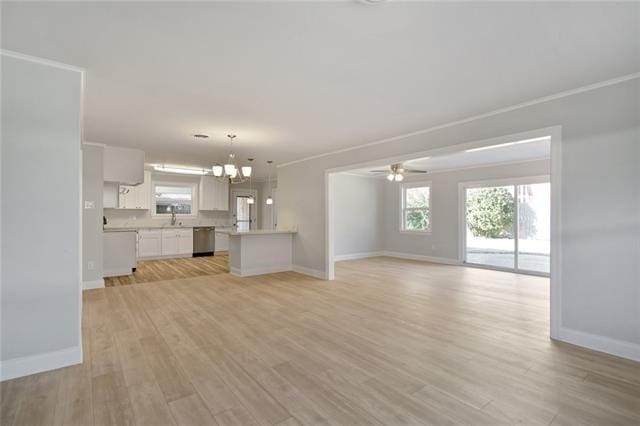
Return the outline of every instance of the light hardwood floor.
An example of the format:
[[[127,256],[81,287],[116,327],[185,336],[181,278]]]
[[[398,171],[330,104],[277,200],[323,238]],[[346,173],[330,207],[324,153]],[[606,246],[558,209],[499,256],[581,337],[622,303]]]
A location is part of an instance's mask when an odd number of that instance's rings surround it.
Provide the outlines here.
[[[326,282],[289,272],[241,279],[228,274],[85,291],[83,329],[85,362],[80,365],[2,383],[2,425],[104,425],[109,424],[166,425],[429,424],[640,424],[640,364],[548,340],[549,279],[492,271],[383,258],[338,263],[336,281]]]
[[[108,287],[141,283],[153,282],[184,278],[215,275],[229,272],[228,263],[228,255],[225,251],[212,256],[193,257],[181,258],[138,261],[136,271],[130,275],[105,278],[105,286]]]

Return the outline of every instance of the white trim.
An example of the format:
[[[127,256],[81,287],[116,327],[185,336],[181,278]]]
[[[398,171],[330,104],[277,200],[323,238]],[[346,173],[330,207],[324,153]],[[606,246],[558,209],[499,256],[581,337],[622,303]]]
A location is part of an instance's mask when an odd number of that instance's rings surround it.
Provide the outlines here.
[[[334,255],[334,261],[339,261],[354,260],[375,257],[384,256],[386,252],[382,251],[377,251],[373,252],[365,252],[348,254],[340,255]]]
[[[550,175],[539,175],[509,178],[487,179],[488,180],[470,181],[460,182],[459,185],[461,185],[465,188],[478,188],[483,187],[506,186],[522,185],[540,183],[546,183],[550,182]]]
[[[392,251],[383,251],[383,256],[393,257],[398,258],[412,260],[423,261],[427,262],[459,266],[463,264],[459,260],[455,259],[438,257],[429,256],[407,253]]]
[[[571,344],[587,348],[593,350],[606,353],[628,359],[640,362],[640,344],[614,339],[603,336],[588,333],[564,327],[560,327],[558,337],[554,339]]]
[[[562,294],[562,206],[561,190],[562,188],[561,182],[562,174],[562,128],[559,126],[552,130],[551,147],[551,160],[550,169],[551,191],[551,247],[550,270],[550,334],[551,338],[558,338],[562,324],[561,298]]]
[[[323,280],[328,280],[327,276],[324,271],[317,270],[297,265],[292,265],[292,269],[293,271],[301,274],[306,275]]]
[[[250,208],[250,216],[249,229],[254,230],[258,228],[258,217],[259,209],[258,205],[260,204],[258,200],[259,194],[258,189],[254,188],[238,188],[234,189],[232,188],[230,192],[231,206],[230,204],[229,212],[232,222],[233,228],[237,229],[237,222],[236,218],[237,214],[237,201],[235,197],[248,195],[254,198],[254,204],[255,208]]]
[[[514,239],[514,267],[512,268],[468,262],[465,260],[466,236],[466,189],[487,187],[506,186],[514,188],[514,200],[518,198],[515,192],[517,186],[540,183],[550,183],[551,175],[537,175],[512,178],[503,178],[461,182],[458,183],[458,222],[459,260],[466,266],[482,269],[494,270],[513,273],[546,277],[550,277],[550,273],[539,272],[521,269],[518,268],[519,242],[517,220],[514,221],[514,228],[515,232]],[[514,213],[515,219],[519,217],[518,209],[519,203],[515,202],[514,206],[515,210]]]
[[[277,165],[276,167],[283,167],[315,159],[369,147],[429,133],[439,130],[460,125],[523,108],[598,89],[604,87],[617,84],[634,79],[640,78],[640,72],[634,73],[603,81],[539,98],[528,101],[459,120],[408,133],[367,143],[302,158]]]
[[[43,58],[33,56],[14,51],[9,50],[5,49],[0,49],[0,54],[5,56],[37,63],[44,65],[75,72],[84,73],[86,69],[79,67],[59,62]]]
[[[100,280],[84,281],[83,284],[83,290],[88,290],[93,289],[104,288],[105,284],[104,279],[98,279]]]
[[[8,380],[29,375],[82,363],[82,346],[77,346],[56,351],[40,354],[10,359],[5,361],[0,362],[0,381]]]
[[[286,266],[275,266],[267,267],[249,268],[251,269],[244,268],[242,269],[230,266],[230,273],[236,276],[245,277],[283,272],[292,271],[293,269],[291,265]]]
[[[334,175],[325,170],[325,262],[326,280],[335,280],[335,261],[334,257],[335,247],[335,234],[333,198],[334,188]]]
[[[107,146],[106,144],[93,142],[84,141],[83,140],[82,145],[93,146],[105,148]]]
[[[474,148],[530,138],[537,136],[553,134],[551,133],[560,126],[556,125],[535,130],[525,131],[485,139],[462,142],[452,145],[448,145],[436,148],[431,148],[426,150],[401,154],[391,157],[384,158],[327,169],[326,172],[333,173],[342,172],[371,167],[382,167],[386,164],[401,163],[418,158],[440,156],[454,153]]]
[[[399,233],[422,235],[431,235],[433,227],[432,218],[432,184],[431,179],[427,181],[423,180],[406,182],[400,183],[400,201],[399,205],[400,209],[399,216]],[[429,196],[427,209],[428,211],[428,229],[424,230],[409,230],[405,229],[406,224],[405,221],[405,211],[409,209],[405,207],[406,196],[406,189],[415,188],[421,188],[424,187],[429,187]],[[421,208],[410,208],[414,210],[421,210]]]
[[[151,192],[150,194],[151,198],[150,211],[152,219],[162,219],[171,217],[171,213],[156,213],[156,203],[155,190],[156,186],[192,187],[191,214],[182,214],[176,213],[176,219],[185,218],[190,219],[197,218],[199,214],[199,183],[195,182],[186,182],[166,180],[157,180],[151,179]],[[148,210],[146,209],[128,209],[131,210]]]

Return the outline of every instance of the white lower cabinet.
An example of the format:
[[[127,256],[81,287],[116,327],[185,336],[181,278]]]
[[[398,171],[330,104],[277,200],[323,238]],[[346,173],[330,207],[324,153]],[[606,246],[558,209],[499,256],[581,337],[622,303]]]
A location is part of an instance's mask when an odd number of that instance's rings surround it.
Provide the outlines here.
[[[228,233],[222,232],[215,232],[215,251],[217,252],[224,251],[228,251],[229,247],[229,237]]]
[[[193,228],[188,229],[184,229],[178,230],[177,236],[178,244],[178,254],[193,254]]]
[[[140,229],[138,232],[138,258],[149,258],[182,255],[190,255],[193,251],[193,228],[181,228],[179,229]]]
[[[160,229],[140,229],[138,233],[138,252],[137,254],[138,258],[153,257],[162,256],[162,234]]]
[[[162,230],[162,256],[170,255],[174,255],[179,253],[178,248],[178,237],[175,231],[171,230]]]

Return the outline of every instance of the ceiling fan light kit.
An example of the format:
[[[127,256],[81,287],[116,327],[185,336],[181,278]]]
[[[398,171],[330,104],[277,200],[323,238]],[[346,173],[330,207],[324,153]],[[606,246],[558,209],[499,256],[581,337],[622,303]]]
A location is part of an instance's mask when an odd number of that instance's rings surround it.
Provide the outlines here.
[[[388,181],[393,182],[400,182],[404,180],[405,174],[410,173],[428,173],[424,170],[408,169],[403,168],[401,164],[393,164],[389,166],[389,170],[372,170],[371,173],[387,173],[386,177]]]

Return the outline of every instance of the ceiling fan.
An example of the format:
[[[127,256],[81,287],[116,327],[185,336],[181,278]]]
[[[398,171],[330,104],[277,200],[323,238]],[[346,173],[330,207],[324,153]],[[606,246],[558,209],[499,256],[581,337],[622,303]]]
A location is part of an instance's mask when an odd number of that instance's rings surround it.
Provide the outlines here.
[[[391,164],[388,170],[372,170],[369,172],[377,174],[383,173],[387,173],[387,179],[390,181],[394,181],[399,182],[403,180],[405,174],[409,174],[413,173],[420,174],[427,173],[427,170],[409,169],[405,168],[400,164]]]

